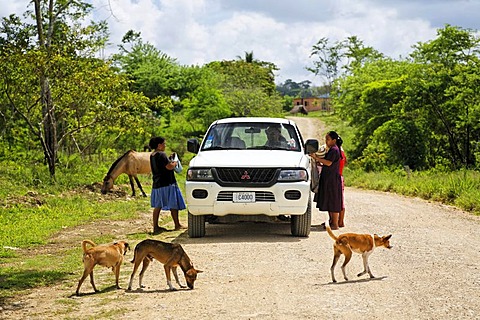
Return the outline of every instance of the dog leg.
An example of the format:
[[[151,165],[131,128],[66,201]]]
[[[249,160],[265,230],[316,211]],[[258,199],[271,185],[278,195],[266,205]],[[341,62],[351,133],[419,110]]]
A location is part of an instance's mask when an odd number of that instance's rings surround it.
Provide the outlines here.
[[[143,260],[142,270],[140,271],[139,278],[139,286],[140,288],[144,288],[143,284],[142,286],[143,278],[144,274],[148,267],[151,261],[148,257],[145,257]]]
[[[80,280],[79,281],[76,291],[76,295],[78,296],[79,295],[79,291],[82,284],[86,278],[89,274],[88,270],[86,269],[85,269],[83,274]]]
[[[94,282],[94,278],[93,269],[92,270],[90,273],[90,282],[95,292],[99,292],[99,291],[95,286]]]
[[[349,262],[352,256],[352,252],[348,247],[348,251],[346,247],[344,251],[343,249],[343,254],[345,255],[345,259],[343,264],[342,264],[341,268],[345,281],[348,281],[348,278],[346,274],[346,266]]]
[[[338,249],[334,247],[334,255],[333,262],[330,269],[331,272],[332,282],[336,283],[337,282],[334,275],[334,270],[337,263],[341,255],[341,253]]]
[[[137,257],[138,258],[133,261],[134,262],[134,266],[130,279],[129,284],[127,290],[132,290],[132,287],[134,276],[139,267],[140,263],[142,260]]]
[[[118,265],[114,266],[112,271],[114,272],[116,281],[116,287],[117,289],[121,289],[119,285],[119,281],[120,269],[121,264],[119,263]]]
[[[370,250],[370,252],[366,252],[362,254],[363,263],[364,267],[364,270],[356,276],[358,276],[359,277],[367,273],[367,271],[370,277],[371,278],[375,278],[371,271],[369,267],[368,260],[369,256],[371,252]]]
[[[171,280],[171,268],[173,268],[169,265],[165,264],[164,267],[165,272],[167,280],[167,285],[168,285],[170,290],[172,291],[176,291],[177,289],[172,285]]]
[[[172,267],[172,270],[177,284],[182,288],[186,288],[187,286],[180,283],[177,271],[177,267]]]

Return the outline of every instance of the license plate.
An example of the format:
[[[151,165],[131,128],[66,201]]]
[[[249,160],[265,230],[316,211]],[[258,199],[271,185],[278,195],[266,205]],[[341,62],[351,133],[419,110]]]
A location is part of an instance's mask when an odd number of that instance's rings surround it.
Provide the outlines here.
[[[244,203],[255,202],[255,192],[234,192],[233,195],[233,202],[242,202]]]

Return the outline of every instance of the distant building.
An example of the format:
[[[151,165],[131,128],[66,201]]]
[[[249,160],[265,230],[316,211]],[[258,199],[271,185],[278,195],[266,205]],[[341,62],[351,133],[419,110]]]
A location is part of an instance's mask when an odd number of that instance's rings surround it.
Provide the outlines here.
[[[297,98],[293,99],[293,107],[291,111],[293,113],[299,112],[303,108],[306,112],[317,111],[319,110],[324,111],[332,111],[330,97],[328,94],[324,94],[316,97],[301,98]]]

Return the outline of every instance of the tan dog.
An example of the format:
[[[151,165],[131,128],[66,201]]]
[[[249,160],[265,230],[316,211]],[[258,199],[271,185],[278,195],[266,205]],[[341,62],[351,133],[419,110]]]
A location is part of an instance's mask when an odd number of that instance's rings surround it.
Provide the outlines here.
[[[172,270],[177,284],[183,288],[187,287],[180,283],[177,272],[177,266],[180,266],[184,274],[187,284],[190,289],[194,289],[194,283],[197,277],[197,274],[202,272],[201,270],[197,270],[194,268],[192,263],[180,244],[163,242],[158,240],[146,239],[137,244],[134,250],[134,259],[130,262],[134,263],[134,268],[130,278],[128,290],[131,290],[134,276],[141,262],[143,262],[142,270],[139,275],[139,287],[142,288],[142,282],[143,276],[149,264],[153,259],[157,260],[163,264],[168,284],[170,290],[178,290],[171,284],[171,272]]]
[[[334,254],[333,263],[331,267],[331,273],[332,281],[336,282],[334,274],[334,269],[339,258],[343,253],[345,256],[345,261],[341,267],[345,281],[348,281],[346,274],[345,268],[352,256],[352,252],[358,253],[362,255],[364,270],[356,276],[360,277],[368,272],[371,278],[375,278],[372,273],[368,264],[368,259],[371,253],[374,251],[375,247],[384,247],[390,249],[393,247],[388,243],[392,235],[381,237],[375,234],[374,235],[364,234],[347,233],[339,235],[338,237],[334,235],[330,227],[328,225],[326,229],[331,238],[335,240],[334,247]]]
[[[76,290],[76,294],[78,297],[80,287],[87,276],[90,275],[90,281],[95,292],[99,292],[95,286],[93,274],[93,269],[97,264],[108,268],[112,268],[112,270],[115,274],[116,282],[116,288],[120,290],[119,283],[120,268],[123,261],[123,257],[129,248],[130,248],[127,242],[123,241],[116,242],[110,245],[97,245],[90,240],[83,240],[82,243],[83,255],[84,271]],[[91,247],[87,249],[87,244],[91,245]]]

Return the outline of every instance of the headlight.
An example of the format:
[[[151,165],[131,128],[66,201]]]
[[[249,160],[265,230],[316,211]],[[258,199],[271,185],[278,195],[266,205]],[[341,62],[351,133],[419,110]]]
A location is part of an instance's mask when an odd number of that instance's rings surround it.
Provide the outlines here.
[[[188,181],[213,181],[214,179],[213,180],[212,170],[210,169],[189,169],[187,172],[187,177],[186,177]]]
[[[294,170],[290,169],[288,170],[282,170],[278,178],[278,181],[307,181],[307,171],[303,169],[296,169]]]

